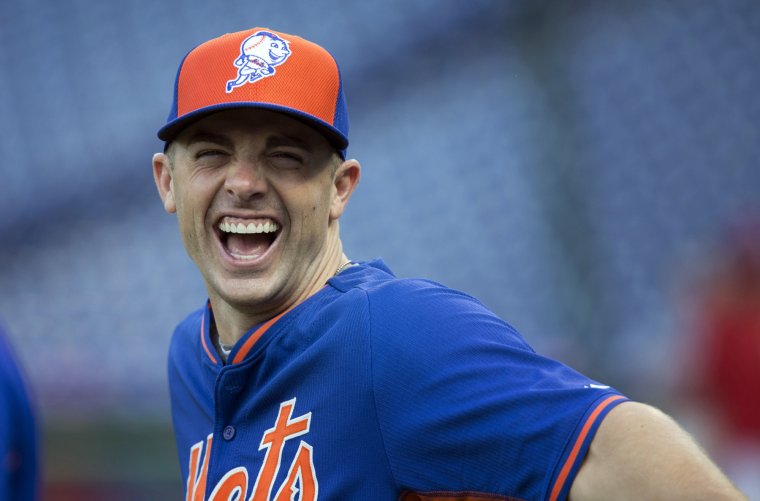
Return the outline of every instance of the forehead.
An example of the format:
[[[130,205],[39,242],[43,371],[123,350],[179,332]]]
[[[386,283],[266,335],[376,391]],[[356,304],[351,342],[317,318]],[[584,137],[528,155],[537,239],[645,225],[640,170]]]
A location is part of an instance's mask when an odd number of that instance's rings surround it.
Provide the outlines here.
[[[302,143],[304,147],[317,151],[329,151],[333,149],[325,138],[315,130],[296,119],[282,113],[257,109],[243,109],[226,110],[217,112],[198,120],[186,128],[177,136],[176,141],[180,143],[186,143],[198,136],[222,136],[233,142],[240,140],[250,141],[258,138],[265,140],[275,137],[290,138],[296,143]]]

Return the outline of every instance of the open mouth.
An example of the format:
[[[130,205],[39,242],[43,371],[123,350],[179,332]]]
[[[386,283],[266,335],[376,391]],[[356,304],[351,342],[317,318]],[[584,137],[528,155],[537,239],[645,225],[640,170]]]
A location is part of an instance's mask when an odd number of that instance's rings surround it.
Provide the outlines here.
[[[227,253],[235,259],[247,261],[254,260],[266,253],[278,236],[280,227],[277,223],[269,219],[263,219],[247,220],[224,217],[217,225],[220,242]]]

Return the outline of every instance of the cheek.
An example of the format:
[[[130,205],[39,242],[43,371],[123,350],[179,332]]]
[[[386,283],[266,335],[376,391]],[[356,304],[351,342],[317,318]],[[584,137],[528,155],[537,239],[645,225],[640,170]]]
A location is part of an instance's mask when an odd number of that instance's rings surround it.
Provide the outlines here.
[[[300,234],[319,234],[327,230],[329,219],[331,196],[330,184],[323,181],[317,182],[313,181],[309,183],[293,184],[277,187],[277,194],[288,213],[294,231]]]
[[[317,215],[326,208],[325,203],[326,198],[324,190],[321,185],[314,184],[310,185],[301,184],[300,186],[295,184],[286,187],[278,186],[277,193],[281,201],[287,209],[294,217],[303,218],[310,218]]]
[[[192,209],[182,202],[178,200],[177,205],[177,214],[179,229],[185,244],[188,248],[195,247],[195,223]]]
[[[175,201],[177,210],[177,215],[179,226],[186,244],[194,246],[194,241],[200,237],[205,227],[205,216],[211,199],[208,190],[199,189],[202,187],[190,185],[185,185],[185,189],[176,193]]]
[[[193,224],[193,214],[194,212],[192,204],[188,202],[193,199],[185,194],[181,194],[183,195],[176,198],[177,215],[179,220],[180,226],[184,229],[191,227]]]
[[[315,190],[311,194],[312,196],[311,201],[308,206],[308,213],[310,217],[315,225],[326,224],[330,209],[330,205],[329,190]]]
[[[321,239],[321,234],[327,229],[327,218],[328,208],[323,201],[313,198],[308,201],[301,197],[298,207],[291,205],[291,209],[290,214],[294,232],[302,239],[316,241]],[[315,197],[316,193],[303,193],[304,197],[310,196]]]

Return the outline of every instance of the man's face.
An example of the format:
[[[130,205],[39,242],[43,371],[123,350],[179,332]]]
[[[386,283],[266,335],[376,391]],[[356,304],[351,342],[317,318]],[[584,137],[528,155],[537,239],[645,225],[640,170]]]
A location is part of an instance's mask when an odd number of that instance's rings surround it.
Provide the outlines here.
[[[339,242],[337,222],[345,203],[336,184],[336,166],[341,162],[325,139],[310,127],[279,113],[251,109],[223,111],[209,116],[189,126],[174,140],[167,157],[159,154],[154,157],[154,173],[167,211],[176,213],[185,247],[203,275],[212,303],[220,300],[237,309],[259,313],[291,306],[303,297],[305,287],[316,287],[315,278],[322,274]]]

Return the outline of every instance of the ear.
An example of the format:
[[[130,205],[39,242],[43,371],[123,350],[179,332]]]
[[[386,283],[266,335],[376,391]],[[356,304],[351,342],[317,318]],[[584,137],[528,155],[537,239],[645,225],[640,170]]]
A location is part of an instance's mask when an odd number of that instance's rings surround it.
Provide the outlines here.
[[[351,195],[358,184],[361,176],[361,167],[357,159],[345,160],[337,169],[334,178],[335,193],[330,208],[330,220],[336,220],[340,218],[346,206]]]
[[[171,161],[165,153],[155,153],[152,160],[154,180],[165,209],[169,213],[176,213],[176,202],[174,197],[173,188],[172,170]]]

